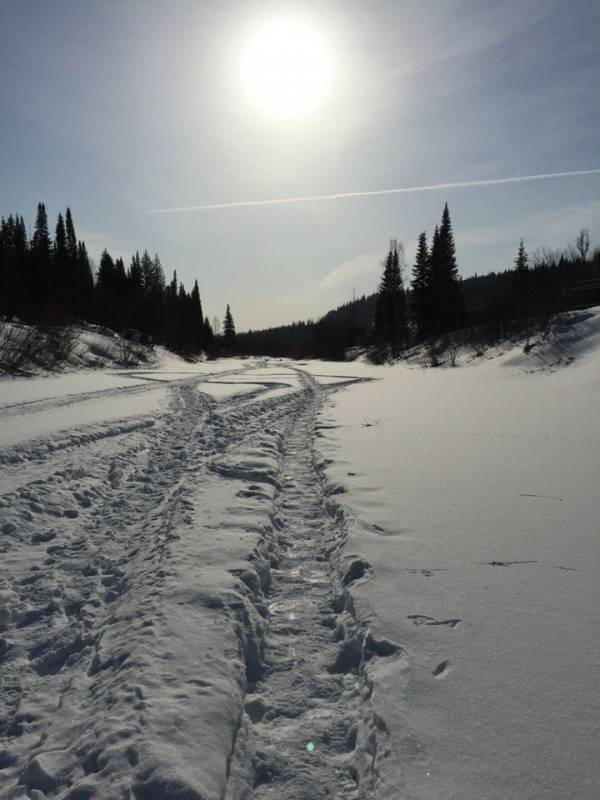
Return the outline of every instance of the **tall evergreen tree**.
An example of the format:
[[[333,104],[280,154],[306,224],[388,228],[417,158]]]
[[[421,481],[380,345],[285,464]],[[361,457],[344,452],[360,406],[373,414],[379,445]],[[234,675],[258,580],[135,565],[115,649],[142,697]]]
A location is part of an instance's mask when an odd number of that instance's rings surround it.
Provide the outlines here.
[[[514,261],[515,267],[515,271],[522,273],[528,271],[528,255],[525,249],[524,244],[524,240],[521,238],[517,254],[517,256]]]
[[[215,338],[213,330],[208,317],[205,317],[204,324],[203,342],[204,348],[206,352],[211,353],[214,348],[214,340]]]
[[[65,222],[66,238],[66,248],[69,259],[73,262],[77,261],[78,251],[78,244],[76,236],[71,211],[69,207],[66,210]]]
[[[36,219],[30,254],[30,266],[31,286],[29,290],[30,307],[33,311],[34,316],[46,316],[45,312],[42,308],[47,302],[51,285],[51,276],[50,272],[51,266],[50,252],[51,252],[46,209],[44,203],[38,203]]]
[[[128,290],[127,295],[131,311],[129,320],[129,324],[138,329],[142,328],[143,324],[144,279],[139,252],[136,252],[132,258],[128,274]]]
[[[447,202],[444,207],[441,224],[434,233],[430,255],[430,284],[428,293],[431,301],[432,318],[431,327],[431,333],[439,333],[453,330],[461,326],[464,321],[464,314],[455,249],[454,237]]]
[[[104,324],[108,326],[116,326],[117,321],[116,316],[117,291],[116,270],[114,261],[105,248],[101,255],[96,284],[96,301],[97,307],[96,312],[99,320]]]
[[[418,337],[422,338],[427,334],[431,318],[431,313],[429,292],[430,278],[430,258],[426,232],[422,232],[419,237],[415,262],[413,268],[411,285],[412,295],[412,310]]]
[[[198,353],[202,350],[204,343],[204,320],[197,279],[191,293],[191,311],[193,320],[192,325],[193,325],[192,334],[194,352]]]
[[[393,239],[386,260],[379,288],[375,313],[374,336],[376,341],[390,346],[392,354],[396,355],[401,347],[406,343],[408,332],[408,325],[406,305],[406,297],[402,279],[399,250],[397,242]]]
[[[61,213],[59,213],[55,232],[54,247],[54,256],[56,261],[61,261],[63,264],[66,259],[67,251],[67,239],[64,220]]]
[[[52,281],[52,292],[55,306],[59,315],[64,317],[68,307],[70,276],[68,267],[67,244],[67,236],[63,217],[60,212],[58,215],[52,254],[53,258]]]
[[[50,258],[50,243],[48,227],[48,219],[44,203],[38,203],[34,234],[32,241],[32,249],[34,253],[38,258],[43,259],[48,263]]]
[[[526,316],[529,314],[531,306],[529,295],[529,282],[528,255],[525,249],[524,241],[521,237],[516,257],[514,260],[514,271],[512,277],[512,298],[513,314],[518,317]]]
[[[11,214],[7,220],[2,219],[0,225],[0,313],[6,313],[9,317],[16,314],[26,318],[30,318],[33,293],[29,272],[30,262],[29,243],[24,220],[22,216]]]
[[[77,259],[74,284],[73,283],[74,297],[72,307],[74,312],[81,318],[85,319],[89,317],[93,310],[93,300],[94,284],[91,264],[84,241],[79,241],[77,245]]]
[[[234,321],[229,304],[227,305],[223,325],[223,331],[225,348],[229,353],[234,349],[235,343],[236,333]]]

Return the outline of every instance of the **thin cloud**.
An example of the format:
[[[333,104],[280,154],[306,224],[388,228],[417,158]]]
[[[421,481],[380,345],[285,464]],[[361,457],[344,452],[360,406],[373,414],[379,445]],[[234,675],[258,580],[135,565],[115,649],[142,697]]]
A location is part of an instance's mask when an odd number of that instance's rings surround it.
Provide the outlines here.
[[[472,181],[453,182],[420,186],[393,188],[378,190],[349,192],[275,199],[263,199],[209,204],[181,207],[153,209],[146,213],[163,214],[211,210],[240,208],[292,204],[375,196],[389,195],[463,188],[471,188],[487,186],[529,182],[567,177],[586,176],[600,173],[600,168],[500,178]]]
[[[363,285],[368,280],[372,284],[374,275],[378,277],[381,253],[362,253],[338,265],[325,276],[318,285],[318,289],[322,291],[336,291],[358,285],[359,291],[363,291]]]

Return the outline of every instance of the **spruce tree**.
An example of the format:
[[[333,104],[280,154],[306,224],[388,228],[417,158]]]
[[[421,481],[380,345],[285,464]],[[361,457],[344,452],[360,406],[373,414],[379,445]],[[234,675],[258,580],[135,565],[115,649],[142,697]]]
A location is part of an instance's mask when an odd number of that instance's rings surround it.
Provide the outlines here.
[[[191,302],[190,296],[186,291],[183,283],[180,283],[177,296],[176,326],[175,345],[177,351],[184,353],[191,353],[193,349],[192,344],[193,337],[192,328]]]
[[[203,338],[204,348],[206,352],[211,353],[214,348],[214,333],[208,317],[205,317],[204,324],[204,329]]]
[[[524,244],[524,240],[521,238],[518,250],[517,256],[514,261],[516,271],[522,273],[528,271],[528,255],[525,249]]]
[[[236,335],[235,326],[229,303],[227,306],[223,324],[223,332],[225,348],[227,352],[232,352],[234,348]]]
[[[30,301],[29,305],[34,317],[47,316],[43,308],[48,302],[51,284],[51,277],[50,240],[48,230],[48,221],[44,203],[38,203],[34,234],[31,244],[31,257],[30,266],[31,286],[28,291]]]
[[[440,229],[440,255],[441,263],[442,291],[440,307],[440,313],[442,325],[442,330],[453,330],[459,328],[464,322],[464,313],[458,268],[456,260],[455,242],[447,202],[444,207]]]
[[[7,220],[2,219],[0,225],[0,312],[10,317],[16,314],[28,319],[31,315],[32,305],[32,282],[30,278],[30,257],[28,237],[23,217],[12,213]]]
[[[521,239],[519,245],[517,255],[514,261],[514,269],[512,279],[512,311],[514,315],[518,317],[527,316],[530,310],[529,284],[528,256],[525,249],[523,239]]]
[[[429,290],[430,284],[430,256],[428,248],[426,232],[422,232],[419,237],[415,262],[413,268],[411,285],[412,293],[412,310],[416,326],[417,335],[420,339],[427,335],[431,317]]]
[[[397,242],[393,239],[385,262],[384,269],[379,288],[376,304],[374,330],[374,337],[377,343],[384,343],[390,346],[392,354],[397,355],[399,349],[405,345],[408,334],[408,324],[406,306],[406,297],[403,284],[400,263],[400,256]]]
[[[67,253],[67,239],[64,221],[61,213],[59,213],[55,232],[54,247],[54,254],[55,260],[59,260],[64,263]]]
[[[428,294],[431,305],[431,318],[430,333],[440,333],[450,331],[460,327],[464,321],[464,313],[458,270],[456,259],[454,237],[447,202],[444,207],[440,228],[435,228],[430,254],[430,281]]]
[[[94,284],[90,260],[84,242],[79,241],[77,245],[77,259],[74,285],[73,306],[73,310],[79,317],[84,319],[88,318],[93,311]]]
[[[130,305],[129,324],[138,329],[142,327],[143,321],[144,279],[139,252],[136,252],[132,259],[128,273],[128,290],[127,294]]]
[[[58,215],[52,254],[53,258],[52,281],[51,291],[54,301],[58,308],[61,316],[67,311],[69,305],[68,300],[70,277],[68,268],[67,245],[67,239],[64,221],[61,212]]]
[[[65,222],[66,236],[66,246],[68,257],[73,263],[76,262],[78,255],[78,244],[76,236],[71,211],[69,207],[66,210]]]
[[[201,352],[204,344],[204,320],[197,279],[191,293],[191,312],[193,316],[193,326],[192,333],[193,351],[197,353]]]
[[[165,315],[166,319],[165,326],[165,341],[170,348],[175,346],[177,326],[177,299],[178,287],[177,272],[174,271],[172,281],[165,287]]]
[[[111,326],[116,326],[116,318],[115,309],[117,301],[116,284],[116,270],[114,261],[106,249],[101,253],[100,263],[97,276],[96,291],[96,313],[98,318],[104,325]]]
[[[48,228],[48,221],[44,203],[38,203],[34,234],[32,241],[32,249],[35,256],[44,259],[48,264],[50,257],[50,242]]]

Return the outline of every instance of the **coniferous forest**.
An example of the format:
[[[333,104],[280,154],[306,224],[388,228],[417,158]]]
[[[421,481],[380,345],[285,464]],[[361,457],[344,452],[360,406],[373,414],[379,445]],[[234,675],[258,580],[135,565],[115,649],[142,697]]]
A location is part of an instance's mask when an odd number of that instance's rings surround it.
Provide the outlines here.
[[[397,356],[410,345],[426,341],[441,340],[451,334],[465,340],[498,340],[531,325],[542,325],[551,316],[562,311],[587,307],[600,303],[600,248],[592,250],[587,230],[582,229],[573,242],[563,252],[544,249],[528,255],[523,239],[516,248],[514,262],[503,271],[461,278],[456,257],[456,247],[449,209],[446,203],[439,224],[435,226],[429,242],[426,230],[419,235],[414,263],[410,275],[404,261],[404,247],[393,239],[383,262],[380,282],[377,293],[348,302],[329,312],[317,322],[303,322],[237,335],[236,352],[252,354],[343,359],[350,348],[368,348],[376,360]]]
[[[341,305],[317,321],[298,322],[259,331],[237,332],[229,305],[225,313],[222,334],[216,337],[203,309],[197,280],[190,292],[178,281],[176,271],[168,284],[159,257],[136,252],[128,264],[104,251],[95,274],[84,242],[77,238],[70,208],[59,214],[52,236],[44,204],[38,204],[33,235],[29,238],[24,218],[16,213],[0,222],[0,314],[7,319],[19,319],[41,326],[62,326],[82,319],[121,332],[138,332],[145,340],[163,344],[181,354],[255,355],[343,359],[350,348],[368,348],[374,358],[397,357],[411,345],[461,331],[463,338],[500,338],[523,327],[529,321],[541,321],[558,312],[600,303],[600,249],[592,250],[586,229],[580,231],[574,243],[561,252],[544,249],[529,255],[522,239],[516,248],[514,262],[503,272],[460,278],[454,234],[447,203],[429,239],[426,230],[419,235],[414,263],[409,273],[402,243],[393,239],[383,262],[378,291]]]
[[[51,236],[45,205],[39,202],[32,238],[28,237],[24,218],[16,213],[0,221],[0,313],[8,319],[17,318],[36,325],[57,327],[82,320],[106,326],[116,331],[139,332],[147,342],[157,342],[183,354],[190,355],[213,350],[214,338],[210,323],[204,315],[197,280],[191,291],[187,291],[174,272],[171,282],[166,283],[164,271],[158,256],[151,257],[147,251],[135,253],[127,266],[121,258],[113,259],[107,251],[103,251],[95,276],[85,244],[77,238],[71,212],[68,207],[64,216],[59,213],[54,232]]]

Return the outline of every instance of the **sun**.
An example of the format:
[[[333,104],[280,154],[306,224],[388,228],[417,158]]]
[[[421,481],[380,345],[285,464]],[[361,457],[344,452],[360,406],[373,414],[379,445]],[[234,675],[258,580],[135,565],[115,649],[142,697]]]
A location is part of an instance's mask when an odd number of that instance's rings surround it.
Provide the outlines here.
[[[322,104],[330,89],[332,80],[332,65],[329,52],[320,36],[308,26],[299,22],[282,20],[273,22],[261,28],[251,37],[243,51],[241,63],[242,82],[247,93],[255,103],[274,116],[287,117],[299,117],[312,111]]]

